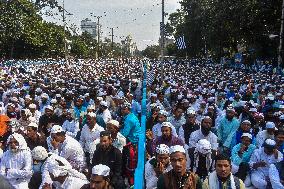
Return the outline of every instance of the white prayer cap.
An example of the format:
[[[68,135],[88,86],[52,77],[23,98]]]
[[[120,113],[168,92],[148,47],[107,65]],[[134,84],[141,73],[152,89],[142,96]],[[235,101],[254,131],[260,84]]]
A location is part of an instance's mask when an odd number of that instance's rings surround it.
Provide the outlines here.
[[[27,126],[30,127],[38,128],[38,124],[34,123],[36,122],[32,122]]]
[[[52,104],[56,104],[57,102],[57,100],[55,99],[53,99],[49,102]]]
[[[40,161],[44,160],[48,157],[48,153],[46,149],[45,148],[41,146],[38,146],[34,148],[31,153],[33,158],[34,159]]]
[[[36,90],[34,91],[38,92],[42,92],[42,89],[40,88],[36,88]]]
[[[276,144],[276,142],[274,140],[270,139],[266,139],[265,142],[266,145],[271,146],[275,146]]]
[[[156,149],[156,153],[159,154],[169,154],[169,150],[170,150],[168,146],[164,144],[161,144],[157,146]]]
[[[89,110],[95,110],[95,105],[90,105],[86,108]]]
[[[105,177],[109,176],[110,172],[110,168],[108,166],[100,164],[96,165],[92,168],[92,173],[93,175],[97,175]]]
[[[185,150],[183,146],[179,145],[174,145],[176,146],[171,146],[169,150],[169,153],[172,154],[178,152],[185,153]]]
[[[211,152],[211,145],[209,141],[205,139],[201,139],[201,141],[200,139],[196,145],[196,150],[201,153],[203,154],[207,154]]]
[[[43,98],[48,98],[49,97],[48,94],[44,93],[40,96]]]
[[[166,127],[173,128],[173,125],[169,122],[163,122],[161,126],[162,127]]]
[[[119,127],[119,122],[116,120],[111,120],[107,123],[110,124],[111,124],[117,127],[118,129]]]
[[[272,100],[274,100],[275,99],[273,95],[274,94],[268,94],[267,99]]]
[[[279,109],[284,109],[284,105],[279,105]]]
[[[33,104],[33,103],[29,105],[29,108],[32,109],[36,109],[36,104]]]
[[[56,98],[60,98],[61,96],[61,94],[56,94]]]
[[[44,108],[47,109],[48,109],[52,111],[54,110],[52,106],[49,105]]]
[[[18,102],[18,101],[17,97],[12,97],[11,100],[13,102]]]
[[[255,108],[250,108],[249,111],[252,112],[257,112],[257,109]]]
[[[168,112],[164,110],[160,110],[159,113],[160,114],[166,116],[168,116]]]
[[[50,133],[53,134],[59,133],[63,131],[64,131],[60,125],[54,125],[51,129]]]
[[[251,139],[252,139],[252,135],[249,133],[243,133],[241,137],[242,138],[243,137],[247,137]]]
[[[196,115],[195,109],[194,111],[192,108],[188,108],[187,111],[188,116],[189,114]]]
[[[99,101],[102,101],[104,99],[101,97],[97,97],[98,102]]]
[[[284,114],[279,117],[280,120],[284,120]]]
[[[275,128],[275,124],[272,122],[267,122],[266,125],[266,129],[271,129]]]
[[[242,122],[242,123],[246,123],[251,125],[251,122],[249,120],[245,120],[243,121]]]
[[[233,107],[229,106],[228,107],[226,110],[228,111],[232,111],[235,112],[235,109]]]
[[[85,97],[89,97],[90,96],[89,93],[87,93],[83,96]]]
[[[100,104],[101,106],[108,107],[108,105],[106,101],[101,101]]]
[[[157,97],[157,94],[152,93],[151,92],[150,97]]]
[[[188,103],[190,102],[186,99],[183,99],[181,103]]]
[[[130,108],[131,108],[132,105],[128,102],[124,102],[122,105],[122,107],[127,108],[125,107]]]
[[[93,112],[91,112],[87,114],[89,116],[94,118],[95,116],[96,118],[96,114]]]

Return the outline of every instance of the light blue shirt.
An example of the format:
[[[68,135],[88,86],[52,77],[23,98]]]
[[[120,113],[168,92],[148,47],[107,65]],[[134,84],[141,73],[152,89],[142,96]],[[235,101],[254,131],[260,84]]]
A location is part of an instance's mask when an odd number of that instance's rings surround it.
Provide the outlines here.
[[[250,158],[253,152],[256,148],[256,146],[252,144],[249,145],[247,150],[243,152],[243,154],[241,158],[238,153],[242,145],[240,142],[239,144],[235,145],[232,150],[231,157],[232,163],[239,166],[242,162],[248,163],[250,160]]]
[[[121,134],[128,139],[131,143],[136,144],[137,144],[139,139],[139,135],[142,134],[141,131],[140,123],[137,117],[132,113],[130,113],[124,117],[124,123],[123,127],[121,131]]]
[[[234,136],[240,125],[239,121],[235,118],[232,119],[232,121],[227,121],[229,120],[225,117],[221,119],[220,122],[217,132],[218,139],[221,141],[224,147],[231,148],[232,146],[232,141]]]

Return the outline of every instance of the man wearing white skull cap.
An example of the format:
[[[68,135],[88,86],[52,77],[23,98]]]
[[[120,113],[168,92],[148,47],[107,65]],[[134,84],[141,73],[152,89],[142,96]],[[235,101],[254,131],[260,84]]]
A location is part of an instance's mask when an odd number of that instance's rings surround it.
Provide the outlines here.
[[[280,162],[283,158],[283,156],[281,152],[279,152],[276,148],[276,143],[274,140],[270,139],[266,139],[264,143],[263,147],[260,148],[255,150],[250,159],[249,163],[252,170],[251,177],[251,181],[254,186],[255,187],[259,189],[266,189],[268,182],[270,182],[268,178],[269,174],[269,165],[275,163]]]
[[[92,169],[92,174],[90,179],[90,183],[83,186],[81,189],[114,189],[110,184],[110,179],[109,177],[110,173],[110,169],[108,166],[101,164],[97,164],[99,165],[95,165]]]
[[[168,146],[164,144],[161,144],[156,147],[156,151],[155,156],[146,162],[145,169],[145,173],[146,189],[153,189],[157,187],[157,182],[160,175],[169,171],[173,168],[172,167],[170,164],[169,152],[169,148]]]
[[[152,146],[150,150],[149,149],[150,154],[154,154],[155,151],[157,146],[161,144],[165,144],[170,147],[176,145],[181,145],[183,146],[184,144],[182,140],[173,134],[174,127],[173,126],[170,122],[163,122],[161,126],[161,133],[163,134],[152,141]]]
[[[51,129],[51,139],[52,139],[51,143],[54,149],[58,149],[58,155],[64,158],[68,161],[69,161],[72,166],[76,169],[81,170],[85,167],[85,158],[83,149],[79,142],[73,138],[67,135],[66,134],[62,127],[58,125],[54,125]]]
[[[215,153],[212,153],[211,145],[209,141],[205,139],[202,139],[197,142],[195,150],[194,150],[193,154],[189,154],[190,160],[190,170],[191,170],[197,174],[200,178],[204,180],[208,175],[210,172],[214,171],[214,161]]]
[[[50,174],[50,178],[52,181],[52,185],[57,189],[78,189],[85,185],[89,183],[85,175],[72,168],[71,164],[64,158],[56,155],[52,155],[47,161],[48,161],[45,166],[45,171]],[[45,186],[50,186],[50,183],[43,183],[43,188],[47,187]]]
[[[170,157],[171,165],[173,169],[168,172],[165,173],[160,176],[157,183],[157,189],[177,189],[181,188],[188,189],[197,189],[202,188],[202,184],[200,178],[195,174],[186,170],[186,166],[187,160],[185,150],[183,147],[184,146],[176,145],[169,148]]]
[[[27,144],[23,136],[19,134],[15,133],[11,135],[10,135],[8,139],[9,149],[5,152],[4,153],[2,159],[1,158],[0,171],[1,175],[2,175],[7,178],[10,183],[17,189],[28,189],[28,183],[32,175],[32,156],[30,150],[27,146]]]

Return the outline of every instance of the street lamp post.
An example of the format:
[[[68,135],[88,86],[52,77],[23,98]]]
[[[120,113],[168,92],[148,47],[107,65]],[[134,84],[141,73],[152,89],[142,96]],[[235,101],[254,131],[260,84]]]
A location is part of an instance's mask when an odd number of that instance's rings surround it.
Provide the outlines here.
[[[65,32],[66,28],[65,11],[65,0],[63,0],[63,16],[62,14],[63,18],[64,32],[64,55],[66,63],[67,61],[67,50],[66,35],[66,30]]]
[[[165,41],[164,36],[165,38],[164,34],[165,36],[164,30],[165,32],[164,27],[165,12],[164,9],[164,0],[162,0],[162,20],[160,28],[161,26],[161,65],[162,63],[161,68],[161,78],[163,82],[164,74],[164,45]]]
[[[279,45],[279,49],[277,50],[279,50],[278,54],[279,52],[278,57],[278,68],[280,68],[283,63],[283,40],[284,24],[284,0],[283,0],[282,5],[282,10],[281,8],[282,13],[281,20],[281,26],[279,38],[280,42]]]

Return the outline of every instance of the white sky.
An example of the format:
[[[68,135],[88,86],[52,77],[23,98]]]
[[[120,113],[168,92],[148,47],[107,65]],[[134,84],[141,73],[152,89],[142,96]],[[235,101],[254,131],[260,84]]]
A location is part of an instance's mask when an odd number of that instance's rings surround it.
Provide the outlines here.
[[[162,0],[65,0],[65,9],[74,15],[67,17],[68,25],[72,23],[76,24],[79,29],[80,27],[80,21],[86,18],[89,18],[96,21],[96,19],[91,17],[90,13],[100,16],[106,15],[105,17],[101,18],[100,22],[102,25],[103,37],[107,37],[110,33],[110,27],[114,27],[115,42],[119,42],[120,40],[119,36],[124,36],[131,35],[133,39],[137,44],[139,50],[144,49],[147,45],[156,44],[158,43],[160,33],[159,24],[161,21],[161,4]],[[176,9],[180,7],[178,0],[165,0],[165,12],[170,13],[174,12]],[[62,17],[58,16],[51,17],[45,17],[46,20],[62,24]],[[58,0],[62,6],[63,0]]]

